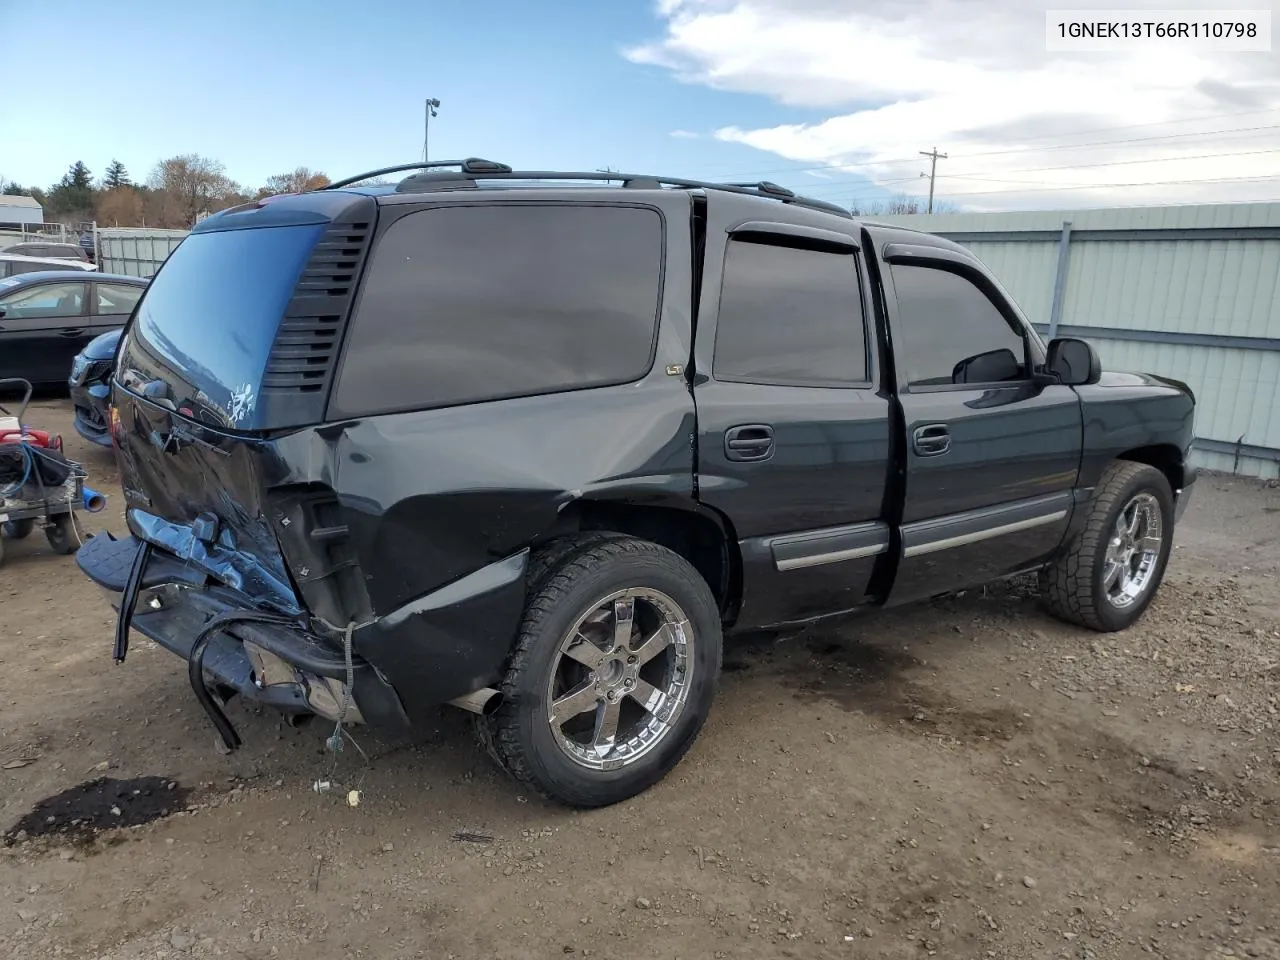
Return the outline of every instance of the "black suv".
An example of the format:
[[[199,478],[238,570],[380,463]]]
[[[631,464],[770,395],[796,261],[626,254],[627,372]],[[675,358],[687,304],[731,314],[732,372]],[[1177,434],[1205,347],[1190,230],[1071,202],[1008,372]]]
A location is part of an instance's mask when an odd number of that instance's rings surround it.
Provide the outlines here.
[[[124,660],[131,627],[188,660],[190,684],[229,747],[239,742],[222,706],[231,694],[343,723],[410,726],[447,702],[474,712],[482,743],[509,773],[568,805],[599,806],[629,797],[661,779],[688,749],[708,715],[721,662],[722,633],[802,623],[926,598],[1023,572],[1038,571],[1049,610],[1093,630],[1122,630],[1141,616],[1160,584],[1194,473],[1188,462],[1195,402],[1185,385],[1157,376],[1102,373],[1094,349],[1078,339],[1044,343],[994,277],[965,248],[934,236],[864,221],[771,184],[731,185],[617,174],[521,172],[484,160],[388,168],[317,191],[246,204],[202,220],[152,280],[122,338],[110,419],[128,511],[128,538],[94,537],[77,554],[84,572],[120,597],[114,658]],[[396,186],[357,186],[363,178],[408,171]]]

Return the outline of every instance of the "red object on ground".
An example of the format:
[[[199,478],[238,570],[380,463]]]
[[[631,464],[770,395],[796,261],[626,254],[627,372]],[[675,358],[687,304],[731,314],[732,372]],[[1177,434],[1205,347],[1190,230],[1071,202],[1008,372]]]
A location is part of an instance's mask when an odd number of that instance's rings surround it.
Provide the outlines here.
[[[9,442],[27,442],[33,446],[55,450],[62,450],[62,439],[60,435],[52,435],[46,431],[30,429],[9,429],[0,431],[0,443]]]

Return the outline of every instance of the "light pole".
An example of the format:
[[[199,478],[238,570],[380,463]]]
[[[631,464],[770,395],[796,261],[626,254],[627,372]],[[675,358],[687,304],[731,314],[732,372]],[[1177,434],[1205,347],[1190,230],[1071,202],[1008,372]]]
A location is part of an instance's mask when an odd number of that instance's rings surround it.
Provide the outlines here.
[[[424,163],[429,161],[428,149],[429,147],[429,122],[432,117],[436,117],[438,109],[442,102],[436,98],[430,98],[425,101],[424,122],[424,135],[423,158]]]

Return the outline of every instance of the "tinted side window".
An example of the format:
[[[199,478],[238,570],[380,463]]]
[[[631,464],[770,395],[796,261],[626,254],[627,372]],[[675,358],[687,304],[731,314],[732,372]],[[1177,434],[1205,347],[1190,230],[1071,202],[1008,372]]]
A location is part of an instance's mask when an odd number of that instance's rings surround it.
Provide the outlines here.
[[[100,283],[95,285],[97,300],[97,313],[104,315],[129,314],[141,296],[144,287],[119,284]]]
[[[776,384],[844,386],[868,379],[865,329],[857,267],[853,252],[830,252],[735,239],[728,244],[715,341],[713,374],[717,379]]]
[[[652,364],[662,274],[663,226],[658,212],[643,208],[521,204],[447,207],[410,213],[389,227],[375,249],[354,315],[332,401],[333,415],[344,416],[436,407],[634,381],[645,375]]]
[[[909,385],[927,386],[1026,379],[1027,373],[1025,337],[1014,329],[983,292],[966,278],[942,269],[914,266],[893,266],[892,276],[899,309],[892,331],[895,357]]]

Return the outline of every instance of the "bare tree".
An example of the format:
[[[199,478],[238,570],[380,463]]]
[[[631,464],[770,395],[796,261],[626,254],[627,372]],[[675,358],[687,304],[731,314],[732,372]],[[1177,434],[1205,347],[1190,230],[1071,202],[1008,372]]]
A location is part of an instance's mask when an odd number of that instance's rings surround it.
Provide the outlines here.
[[[328,185],[331,181],[324,173],[311,170],[304,166],[300,166],[293,171],[268,178],[265,186],[258,191],[259,197],[279,194],[296,193],[319,189]]]
[[[103,191],[99,194],[95,215],[96,220],[103,225],[130,227],[143,225],[144,204],[143,198],[138,191],[130,186],[120,186]]]
[[[900,195],[884,201],[877,201],[865,204],[854,204],[851,209],[853,216],[876,216],[924,214],[927,208],[926,201],[920,198]],[[934,201],[934,213],[956,212],[958,208],[953,204],[942,201]]]
[[[187,154],[170,158],[157,164],[149,179],[149,185],[160,197],[158,217],[164,226],[190,227],[201,217],[240,201],[243,197],[237,185],[226,176],[221,162],[194,154]]]

